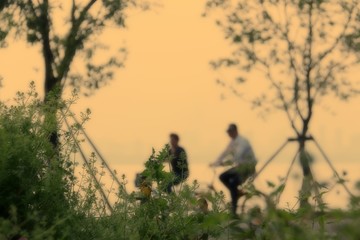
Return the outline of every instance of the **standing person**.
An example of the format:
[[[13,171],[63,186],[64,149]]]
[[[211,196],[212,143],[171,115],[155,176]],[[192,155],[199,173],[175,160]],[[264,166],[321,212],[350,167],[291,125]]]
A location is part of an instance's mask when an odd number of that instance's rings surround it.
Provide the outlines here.
[[[224,185],[229,189],[231,197],[232,211],[234,215],[236,215],[236,211],[238,199],[245,193],[243,191],[238,189],[238,186],[244,183],[248,177],[252,176],[255,172],[255,168],[257,161],[254,154],[252,147],[247,139],[239,135],[236,124],[230,124],[227,130],[227,132],[231,140],[227,147],[219,157],[216,161],[210,164],[211,167],[223,166],[225,162],[231,162],[234,166],[228,170],[222,173],[219,178]]]
[[[188,167],[187,156],[185,150],[180,146],[179,145],[179,141],[180,139],[178,135],[174,133],[170,133],[170,153],[169,151],[170,158],[170,162],[171,170],[174,175],[174,179],[169,183],[166,190],[168,193],[172,192],[172,187],[179,184],[187,179],[189,175],[189,171]]]

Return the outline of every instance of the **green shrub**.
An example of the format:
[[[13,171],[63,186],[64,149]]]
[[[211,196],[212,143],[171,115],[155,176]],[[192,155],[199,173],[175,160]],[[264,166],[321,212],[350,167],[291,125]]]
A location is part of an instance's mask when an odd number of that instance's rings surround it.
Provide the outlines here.
[[[0,226],[5,227],[12,224],[13,228],[7,235],[5,229],[1,233],[8,237],[17,232],[24,232],[36,239],[36,232],[43,232],[47,229],[49,234],[45,236],[49,239],[50,232],[55,237],[60,237],[64,223],[72,209],[71,202],[76,199],[70,187],[74,178],[71,168],[73,164],[68,157],[70,141],[56,150],[49,141],[50,133],[60,130],[43,123],[48,108],[52,106],[53,102],[45,104],[40,101],[35,90],[33,82],[28,93],[17,93],[14,104],[10,106],[0,103]],[[42,239],[45,234],[41,233]]]
[[[70,114],[68,110],[77,98],[76,94],[67,101],[55,102],[49,101],[45,104],[39,100],[35,91],[35,86],[31,84],[30,91],[26,93],[18,93],[15,104],[10,106],[0,103],[0,239],[17,239],[22,236],[32,239],[188,239],[360,239],[360,234],[358,226],[360,217],[359,196],[352,196],[349,203],[349,211],[329,210],[325,204],[297,209],[277,209],[278,196],[284,190],[285,184],[277,186],[269,181],[269,186],[273,189],[271,193],[266,194],[256,189],[251,183],[246,187],[247,191],[246,199],[241,201],[245,211],[234,219],[229,213],[229,205],[225,203],[224,193],[211,190],[200,192],[196,181],[191,184],[185,183],[173,193],[169,194],[164,190],[173,176],[164,170],[164,164],[168,157],[168,146],[158,152],[154,151],[145,164],[143,174],[146,184],[136,192],[128,193],[126,187],[127,182],[124,175],[118,189],[106,189],[105,193],[117,195],[117,201],[112,204],[112,212],[107,209],[103,198],[99,193],[99,188],[105,189],[104,185],[94,181],[94,175],[98,181],[103,174],[103,170],[98,168],[96,153],[82,165],[74,157],[79,150],[80,129],[89,118],[90,110],[81,115],[81,123],[71,124],[67,130],[61,127]],[[247,209],[245,203],[255,198],[262,198],[265,205],[263,209],[257,206]],[[60,144],[57,149],[50,143],[49,136],[55,131],[59,134]],[[49,113],[54,113],[54,108],[58,109],[56,119],[51,124],[44,120]],[[78,178],[74,174],[80,167],[82,174]]]

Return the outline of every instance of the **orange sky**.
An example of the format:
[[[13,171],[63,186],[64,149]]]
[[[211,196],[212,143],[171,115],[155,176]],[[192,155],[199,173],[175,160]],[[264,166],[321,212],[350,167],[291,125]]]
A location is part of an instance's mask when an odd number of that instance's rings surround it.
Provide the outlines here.
[[[174,131],[180,135],[182,144],[188,153],[190,163],[207,163],[213,161],[229,141],[225,133],[228,123],[233,122],[237,123],[242,134],[249,138],[254,147],[260,165],[283,143],[286,138],[293,135],[284,115],[280,113],[271,114],[265,120],[258,117],[257,113],[250,110],[250,106],[214,83],[217,75],[210,67],[209,60],[228,54],[229,48],[220,31],[215,25],[213,19],[201,17],[205,1],[182,0],[180,1],[164,1],[163,7],[159,7],[154,11],[131,13],[128,19],[128,29],[120,31],[108,31],[103,43],[123,44],[128,48],[129,54],[125,69],[117,70],[115,79],[90,98],[82,97],[73,109],[76,113],[88,107],[94,112],[86,129],[103,154],[114,167],[129,163],[142,164],[151,152],[152,147],[158,149],[168,142],[168,134]],[[330,99],[316,110],[310,129],[338,169],[342,171],[342,161],[354,163],[358,166],[360,155],[360,98],[347,103],[340,103]],[[38,48],[27,46],[20,42],[11,42],[10,47],[0,50],[0,74],[4,77],[3,86],[0,90],[0,100],[10,99],[17,90],[26,90],[29,82],[35,79],[40,92],[43,87],[42,59]],[[289,162],[294,153],[294,147],[289,147],[276,161]],[[225,100],[221,97],[225,93]]]

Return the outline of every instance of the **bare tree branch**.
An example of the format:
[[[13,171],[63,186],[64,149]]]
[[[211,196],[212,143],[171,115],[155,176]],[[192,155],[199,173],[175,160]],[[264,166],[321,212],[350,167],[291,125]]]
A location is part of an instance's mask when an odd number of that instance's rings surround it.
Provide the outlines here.
[[[323,82],[322,80],[319,84],[320,85],[316,87],[314,95],[312,98],[314,102],[315,103],[317,99],[318,94],[323,90],[323,87],[321,86],[325,86],[328,82],[328,80],[332,77],[335,70],[340,67],[341,68],[343,66],[341,62],[336,62],[338,63],[332,64],[329,68],[329,69],[327,73],[323,78]]]
[[[72,0],[71,15],[71,22],[75,22],[76,17],[75,16],[76,8],[76,4],[75,0]]]
[[[313,59],[312,55],[313,43],[313,24],[312,20],[313,12],[313,2],[311,1],[309,2],[308,23],[308,38],[305,46],[306,52],[304,56],[304,63],[303,63],[306,69],[305,79],[306,83],[306,88],[308,111],[307,117],[305,119],[305,123],[308,123],[311,118],[312,114],[312,110],[313,102],[311,94],[312,85],[311,84],[311,72],[313,68],[312,63],[312,59]],[[307,128],[308,124],[304,124],[304,127]],[[306,128],[305,133],[307,130]]]
[[[348,17],[340,33],[333,43],[328,49],[323,51],[319,56],[317,60],[313,62],[313,67],[317,66],[319,64],[330,54],[335,50],[341,41],[344,37],[346,32],[347,32],[350,23],[353,18],[353,13],[356,5],[354,3],[350,11],[349,12]]]
[[[300,133],[297,128],[295,124],[295,118],[291,117],[290,110],[288,106],[288,104],[285,97],[283,93],[283,89],[277,84],[273,78],[271,73],[271,69],[269,65],[265,65],[267,66],[267,77],[275,88],[276,88],[278,95],[282,103],[283,107],[284,110],[291,125],[291,126],[298,136],[300,135]]]

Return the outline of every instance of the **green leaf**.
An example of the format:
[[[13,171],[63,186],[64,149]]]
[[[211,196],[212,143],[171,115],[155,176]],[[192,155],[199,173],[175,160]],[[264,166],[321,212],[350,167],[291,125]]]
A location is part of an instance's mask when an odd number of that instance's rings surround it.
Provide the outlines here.
[[[238,43],[242,41],[242,37],[239,35],[235,35],[233,39],[233,42]]]
[[[275,184],[274,183],[270,181],[266,181],[266,182],[268,186],[268,187],[273,188],[275,187]]]

